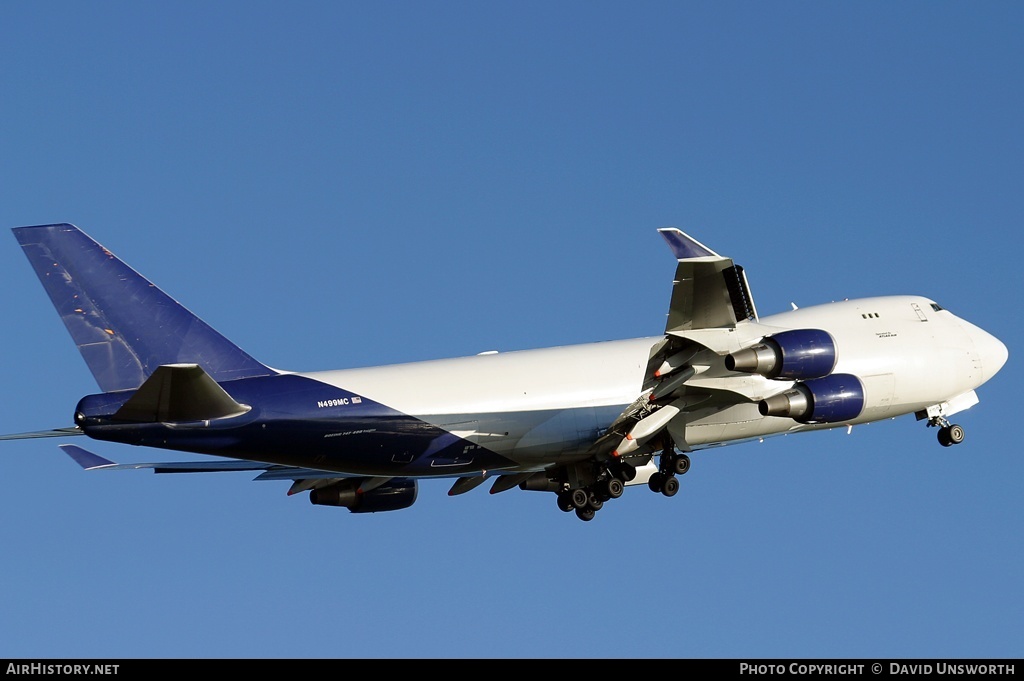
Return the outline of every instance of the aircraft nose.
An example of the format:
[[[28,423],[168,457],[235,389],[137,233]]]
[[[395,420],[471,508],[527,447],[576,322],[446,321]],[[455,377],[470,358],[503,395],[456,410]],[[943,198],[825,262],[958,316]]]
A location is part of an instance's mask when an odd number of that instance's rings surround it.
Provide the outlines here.
[[[976,326],[967,323],[967,330],[974,344],[981,362],[984,381],[991,379],[1003,366],[1008,358],[1008,349],[999,339]]]

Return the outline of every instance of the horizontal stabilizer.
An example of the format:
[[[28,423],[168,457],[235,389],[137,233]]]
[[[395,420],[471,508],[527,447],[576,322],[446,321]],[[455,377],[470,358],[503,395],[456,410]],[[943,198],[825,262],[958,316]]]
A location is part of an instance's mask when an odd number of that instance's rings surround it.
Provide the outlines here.
[[[76,426],[47,430],[5,435],[0,436],[0,440],[14,440],[73,436],[85,434]]]
[[[60,445],[60,448],[85,470],[89,470],[116,467],[115,463],[75,445]]]
[[[249,406],[238,403],[198,365],[194,364],[160,365],[136,392],[114,415],[115,419],[142,423],[203,421],[238,416],[250,410]]]

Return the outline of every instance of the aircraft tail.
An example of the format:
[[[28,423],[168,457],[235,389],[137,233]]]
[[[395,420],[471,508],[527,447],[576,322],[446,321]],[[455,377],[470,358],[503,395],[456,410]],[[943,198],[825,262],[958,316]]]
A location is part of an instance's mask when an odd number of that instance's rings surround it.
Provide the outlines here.
[[[162,364],[197,364],[217,382],[255,376],[271,375],[278,372],[259,363],[72,224],[56,224],[13,228],[14,233],[97,382],[103,392],[136,389]]]

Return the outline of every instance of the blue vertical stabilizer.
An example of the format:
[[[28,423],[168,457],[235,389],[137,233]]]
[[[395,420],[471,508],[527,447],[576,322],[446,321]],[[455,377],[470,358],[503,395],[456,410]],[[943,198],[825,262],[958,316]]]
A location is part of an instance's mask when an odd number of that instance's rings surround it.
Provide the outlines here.
[[[254,359],[163,292],[72,224],[17,227],[13,231],[101,389],[105,392],[138,388],[161,364],[198,363],[216,382],[278,373]]]

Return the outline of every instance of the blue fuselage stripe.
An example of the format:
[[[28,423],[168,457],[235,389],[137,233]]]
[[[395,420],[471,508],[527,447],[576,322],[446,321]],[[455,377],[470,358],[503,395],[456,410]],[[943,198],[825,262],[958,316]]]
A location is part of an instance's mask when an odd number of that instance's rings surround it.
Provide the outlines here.
[[[280,375],[231,381],[221,384],[235,400],[253,408],[239,417],[183,424],[148,423],[138,424],[113,421],[110,417],[132,393],[91,395],[79,402],[78,411],[84,415],[83,430],[93,438],[131,444],[233,457],[358,474],[395,475],[450,475],[465,470],[512,468],[517,463],[504,455],[458,436],[441,427],[343,389],[298,375]]]

